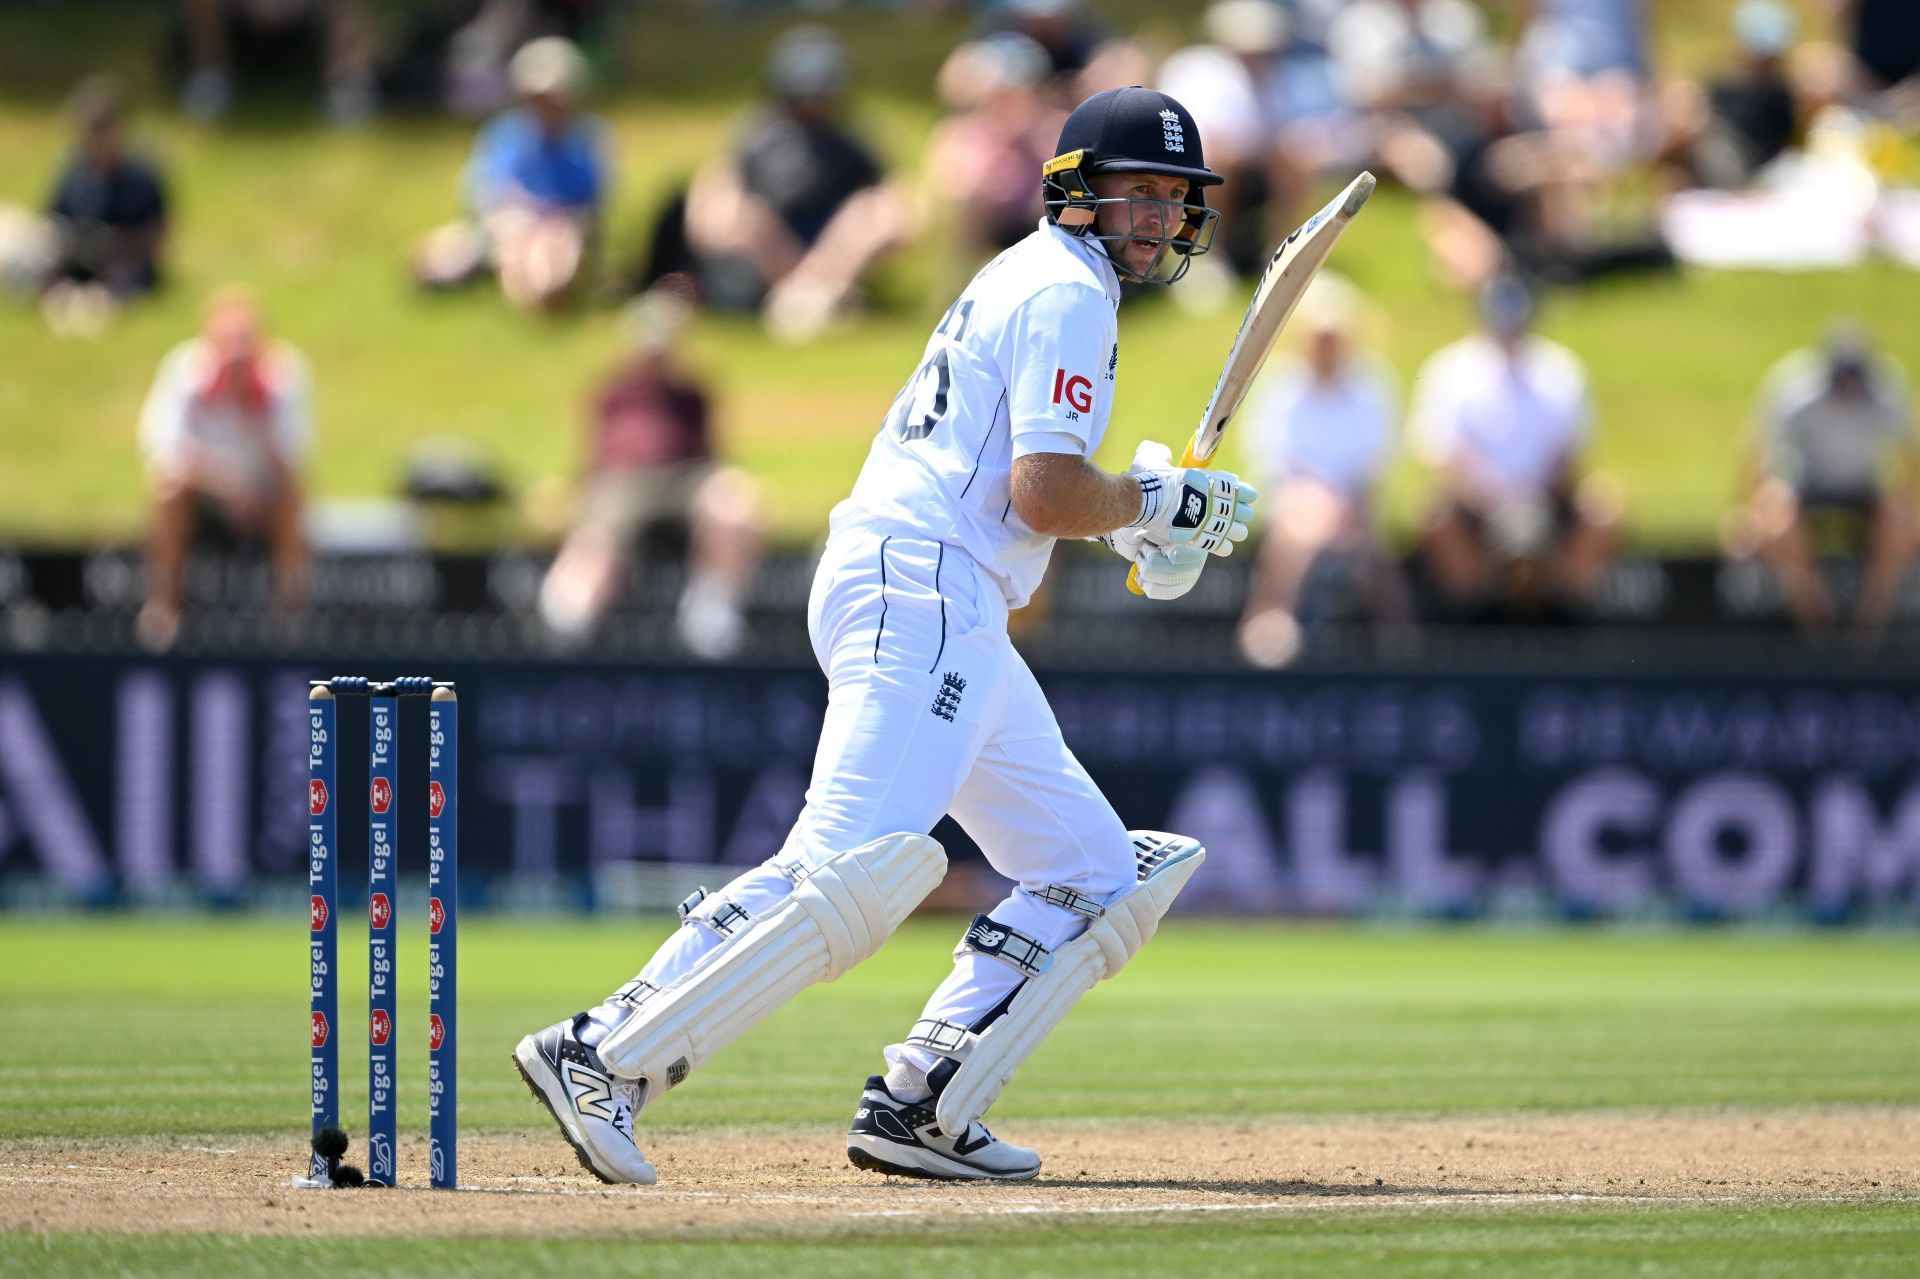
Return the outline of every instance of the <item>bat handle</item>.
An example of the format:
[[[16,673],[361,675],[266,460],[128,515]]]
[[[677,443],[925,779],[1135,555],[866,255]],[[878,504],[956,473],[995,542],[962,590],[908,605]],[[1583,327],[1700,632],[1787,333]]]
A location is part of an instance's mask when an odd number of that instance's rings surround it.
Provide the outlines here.
[[[1195,445],[1199,435],[1196,431],[1195,436],[1191,437],[1179,463],[1182,468],[1189,468],[1203,464],[1205,460],[1196,456]],[[1127,588],[1134,596],[1144,596],[1144,589],[1140,583],[1138,565],[1130,566],[1127,578]]]

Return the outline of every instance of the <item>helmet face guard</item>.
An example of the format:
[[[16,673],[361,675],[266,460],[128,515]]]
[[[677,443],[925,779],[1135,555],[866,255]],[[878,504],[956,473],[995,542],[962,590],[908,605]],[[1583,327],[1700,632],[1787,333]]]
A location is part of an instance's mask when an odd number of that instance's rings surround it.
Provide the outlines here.
[[[1202,185],[1183,172],[1171,175],[1189,177],[1188,202],[1122,197],[1095,197],[1085,167],[1088,152],[1079,149],[1054,158],[1043,167],[1043,202],[1049,218],[1069,234],[1101,242],[1116,272],[1128,283],[1171,284],[1184,277],[1194,258],[1210,251],[1219,216],[1218,211],[1206,207]],[[1156,242],[1159,247],[1150,265],[1142,273],[1126,265],[1121,256],[1122,247],[1136,241]],[[1118,231],[1097,229],[1103,207],[1126,207],[1126,229]],[[1130,165],[1119,161],[1104,167],[1110,172],[1154,172],[1159,166]],[[1148,208],[1157,216],[1145,217]]]

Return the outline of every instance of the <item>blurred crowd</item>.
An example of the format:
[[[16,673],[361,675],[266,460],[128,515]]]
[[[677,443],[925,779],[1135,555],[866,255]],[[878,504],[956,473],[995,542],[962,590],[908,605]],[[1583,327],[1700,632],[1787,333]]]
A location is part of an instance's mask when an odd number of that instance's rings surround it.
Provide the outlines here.
[[[1038,173],[1072,104],[1115,84],[1153,83],[1192,109],[1218,172],[1222,252],[1200,260],[1173,300],[1195,310],[1227,308],[1321,188],[1366,166],[1413,195],[1432,275],[1478,300],[1480,328],[1434,353],[1413,379],[1403,428],[1396,377],[1366,343],[1368,300],[1347,280],[1323,280],[1301,311],[1302,352],[1271,372],[1249,411],[1247,432],[1276,497],[1240,637],[1250,660],[1285,663],[1330,599],[1391,633],[1422,613],[1460,619],[1581,617],[1617,545],[1623,498],[1584,465],[1595,424],[1581,355],[1534,332],[1534,309],[1552,290],[1687,261],[1748,265],[1846,264],[1871,246],[1920,265],[1920,201],[1899,178],[1920,116],[1920,5],[1910,0],[1830,0],[1833,38],[1812,39],[1781,0],[1732,3],[1718,65],[1693,78],[1656,63],[1649,0],[1532,0],[1490,12],[1469,0],[1215,0],[1198,15],[1199,42],[1169,49],[1111,26],[1090,0],[1002,0],[982,5],[933,82],[942,114],[916,167],[880,153],[848,112],[860,87],[848,50],[827,27],[796,25],[765,50],[759,93],[731,140],[649,216],[640,261],[614,261],[607,221],[620,171],[647,165],[645,152],[616,157],[613,131],[589,106],[643,10],[614,0],[427,0],[394,9],[360,0],[179,0],[164,54],[181,112],[210,126],[293,84],[340,128],[397,110],[450,112],[478,121],[455,218],[423,232],[407,258],[416,288],[496,287],[508,305],[557,314],[611,302],[628,306],[627,342],[589,401],[590,464],[579,482],[575,524],[540,592],[540,613],[557,639],[587,638],[617,597],[636,541],[669,525],[690,559],[679,633],[703,657],[736,652],[760,537],[753,482],[714,456],[707,391],[675,353],[687,320],[703,307],[756,314],[771,340],[805,344],[860,310],[876,267],[908,243],[932,250],[946,291],[1041,218]],[[1840,620],[1816,566],[1837,547],[1864,560],[1850,618],[1867,634],[1882,629],[1913,551],[1913,445],[1905,380],[1868,334],[1837,322],[1824,344],[1761,372],[1748,499],[1726,545],[1771,567],[1795,620],[1811,632]],[[299,493],[309,435],[308,372],[293,346],[269,339],[257,300],[227,289],[206,304],[204,331],[163,361],[140,425],[153,487],[152,593],[140,635],[165,648],[179,626],[181,566],[192,542],[215,536],[266,546],[283,603],[297,609],[306,570]],[[172,214],[165,165],[130,138],[127,105],[110,81],[90,80],[73,95],[73,146],[40,216],[0,210],[0,258],[60,333],[85,336],[164,281]],[[1380,538],[1375,494],[1401,438],[1439,479],[1410,584]]]
[[[1618,487],[1590,465],[1595,413],[1585,364],[1577,352],[1534,331],[1536,296],[1518,274],[1497,275],[1479,294],[1479,330],[1443,346],[1420,366],[1403,416],[1394,374],[1366,339],[1380,322],[1359,291],[1338,274],[1323,273],[1308,290],[1291,324],[1302,349],[1279,357],[1257,387],[1242,421],[1270,513],[1239,630],[1242,654],[1255,665],[1283,666],[1300,652],[1308,627],[1329,621],[1365,620],[1390,642],[1416,619],[1415,598],[1426,600],[1425,617],[1464,622],[1576,622],[1590,615],[1617,546],[1623,503]],[[1861,329],[1836,322],[1817,346],[1790,352],[1758,379],[1741,500],[1727,526],[1726,554],[1763,563],[1776,575],[1790,618],[1808,635],[1824,635],[1842,621],[1869,643],[1884,635],[1902,579],[1915,562],[1920,456],[1906,374]],[[1437,481],[1406,572],[1384,542],[1377,499],[1401,439]],[[1859,583],[1846,616],[1837,611],[1819,567],[1823,556],[1859,563]]]

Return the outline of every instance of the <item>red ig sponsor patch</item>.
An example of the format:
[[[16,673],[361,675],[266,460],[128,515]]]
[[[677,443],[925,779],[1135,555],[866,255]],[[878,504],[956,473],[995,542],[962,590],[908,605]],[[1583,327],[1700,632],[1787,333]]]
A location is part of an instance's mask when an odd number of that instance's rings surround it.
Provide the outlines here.
[[[330,913],[325,897],[315,894],[310,897],[310,930],[316,932],[320,931],[326,926]]]
[[[446,800],[445,791],[439,781],[431,781],[429,787],[429,808],[430,816],[434,818],[440,817],[444,811]]]
[[[392,917],[391,903],[386,893],[373,893],[369,900],[369,922],[372,927],[378,929],[385,928],[390,924]]]
[[[1093,403],[1091,380],[1078,374],[1069,375],[1064,368],[1057,368],[1053,386],[1052,403],[1058,405],[1064,403],[1079,412],[1089,412]]]
[[[442,900],[436,896],[430,899],[428,915],[430,934],[436,935],[440,933],[445,922],[446,914]]]
[[[377,776],[372,779],[370,787],[370,802],[373,812],[384,815],[389,809],[393,796],[391,780],[384,776]]]
[[[376,1009],[371,1012],[369,1028],[370,1042],[375,1046],[385,1046],[391,1037],[392,1022],[386,1009]]]
[[[317,816],[324,814],[328,805],[329,797],[327,786],[323,779],[310,779],[309,795],[310,815]]]
[[[443,1020],[439,1014],[431,1014],[430,1019],[429,1049],[438,1050],[443,1046],[445,1039],[445,1028]]]
[[[324,1047],[328,1041],[330,1030],[326,1014],[316,1011],[311,1013],[311,1047],[316,1048]]]

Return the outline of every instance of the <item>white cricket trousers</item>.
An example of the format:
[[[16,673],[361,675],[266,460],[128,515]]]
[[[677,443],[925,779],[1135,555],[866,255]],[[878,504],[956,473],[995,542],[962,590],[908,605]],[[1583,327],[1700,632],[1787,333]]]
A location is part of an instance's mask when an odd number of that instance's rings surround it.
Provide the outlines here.
[[[1032,895],[1057,884],[1103,900],[1135,883],[1135,858],[1125,826],[1065,744],[1037,682],[1007,636],[1007,608],[998,587],[966,552],[913,533],[858,528],[834,533],[816,572],[807,615],[814,652],[829,680],[829,700],[805,806],[779,855],[815,864],[887,833],[928,832],[943,815],[951,814],[1016,890],[991,911],[991,917],[1054,950],[1085,930],[1085,918]],[[953,971],[931,996],[923,1015],[979,1029],[989,1022],[1023,978],[1001,960],[958,948]],[[657,985],[669,984],[721,940],[711,928],[683,926],[656,954],[639,976]],[[785,897],[792,883],[769,859],[722,890],[754,918]],[[896,1044],[885,1049],[888,1060],[932,1072],[942,1059],[924,1049]]]

